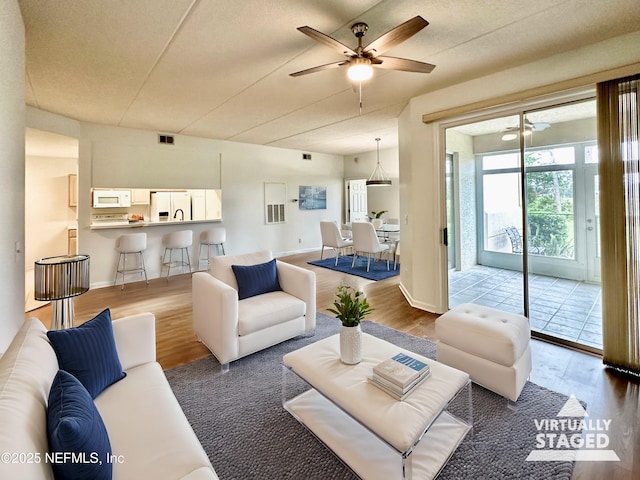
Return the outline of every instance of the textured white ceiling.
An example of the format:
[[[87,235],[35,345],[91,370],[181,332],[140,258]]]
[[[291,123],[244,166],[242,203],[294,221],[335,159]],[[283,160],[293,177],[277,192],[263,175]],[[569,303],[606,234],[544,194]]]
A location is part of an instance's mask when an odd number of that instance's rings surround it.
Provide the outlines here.
[[[397,145],[397,117],[411,97],[483,75],[640,29],[640,2],[633,0],[594,1],[590,0],[305,0],[19,0],[26,29],[26,96],[28,105],[83,121],[311,151],[347,155],[376,149],[374,138],[379,136],[386,148]],[[363,86],[363,109],[359,113],[358,96],[342,68],[294,78],[289,73],[342,59],[339,55],[295,30],[306,24],[354,47],[358,44],[349,27],[358,20],[369,24],[365,44],[415,15],[422,15],[430,25],[386,54],[436,64],[436,69],[429,74],[375,70],[374,78]]]

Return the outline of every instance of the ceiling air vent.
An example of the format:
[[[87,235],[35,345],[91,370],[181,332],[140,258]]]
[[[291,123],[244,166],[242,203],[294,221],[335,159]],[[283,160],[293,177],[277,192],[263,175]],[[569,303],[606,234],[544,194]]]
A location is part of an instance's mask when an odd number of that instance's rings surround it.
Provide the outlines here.
[[[311,154],[309,153],[303,153],[302,156],[303,160],[311,160],[312,158]]]
[[[162,144],[173,145],[174,143],[174,137],[171,135],[158,134],[158,143]]]

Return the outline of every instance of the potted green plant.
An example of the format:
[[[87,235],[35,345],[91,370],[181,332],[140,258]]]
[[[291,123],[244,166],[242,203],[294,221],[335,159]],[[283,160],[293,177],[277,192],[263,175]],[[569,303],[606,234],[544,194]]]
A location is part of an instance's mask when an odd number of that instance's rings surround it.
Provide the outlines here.
[[[340,354],[342,362],[348,364],[356,364],[360,362],[361,358],[361,350],[362,334],[360,323],[372,310],[363,292],[357,290],[350,286],[344,285],[339,287],[335,295],[334,308],[329,308],[328,311],[334,314],[341,321],[342,325],[340,332]]]
[[[379,211],[372,211],[371,214],[371,221],[375,228],[380,228],[384,222],[382,216],[389,211],[385,210],[381,210]]]

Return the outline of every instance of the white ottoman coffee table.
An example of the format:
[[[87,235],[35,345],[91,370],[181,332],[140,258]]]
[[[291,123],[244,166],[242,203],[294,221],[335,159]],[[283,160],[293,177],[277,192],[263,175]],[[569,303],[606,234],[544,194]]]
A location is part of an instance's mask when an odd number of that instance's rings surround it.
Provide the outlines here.
[[[469,303],[460,305],[439,317],[436,321],[436,334],[440,341],[437,347],[437,360],[443,363],[468,373],[474,382],[515,402],[519,396],[532,368],[530,341],[530,328],[527,318],[521,315],[479,305]]]
[[[283,357],[283,381],[282,398],[284,408],[317,437],[363,480],[425,480],[435,478],[472,427],[471,381],[466,373],[409,351],[378,338],[364,333],[362,339],[362,361],[354,366],[341,363],[339,335],[328,337],[289,353]],[[374,366],[398,353],[406,353],[430,365],[431,376],[403,401],[398,401],[368,381]]]

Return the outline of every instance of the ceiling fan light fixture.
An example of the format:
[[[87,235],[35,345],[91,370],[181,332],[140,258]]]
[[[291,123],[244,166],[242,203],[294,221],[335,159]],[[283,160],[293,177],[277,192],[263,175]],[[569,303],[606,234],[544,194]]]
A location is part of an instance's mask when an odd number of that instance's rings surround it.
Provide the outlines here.
[[[375,168],[368,180],[366,182],[366,186],[391,186],[392,182],[386,174],[383,169],[380,163],[379,158],[379,144],[380,138],[376,138],[375,140],[377,143],[377,163]]]
[[[371,65],[371,60],[364,58],[356,58],[350,62],[351,64],[347,72],[348,77],[350,80],[359,82],[368,80],[372,77],[373,73],[373,69]]]
[[[509,141],[517,139],[520,132],[520,129],[517,127],[510,127],[502,131],[503,135],[501,136],[502,141]],[[531,124],[525,124],[523,128],[522,135],[525,137],[530,136],[535,129]]]
[[[515,133],[509,132],[511,133],[506,133],[502,135],[501,139],[504,141],[509,141],[514,140],[519,136]]]

